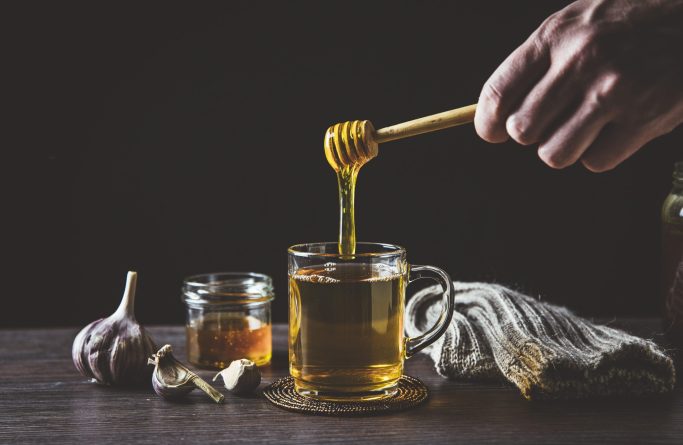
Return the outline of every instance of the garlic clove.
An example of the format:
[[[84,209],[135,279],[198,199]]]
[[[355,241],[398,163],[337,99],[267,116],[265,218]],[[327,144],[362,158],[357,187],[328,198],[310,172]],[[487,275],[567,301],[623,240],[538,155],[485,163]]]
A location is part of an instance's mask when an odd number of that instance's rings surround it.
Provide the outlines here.
[[[179,367],[174,363],[165,363],[165,361],[172,360],[174,357],[167,358],[167,355],[171,353],[171,349],[170,345],[165,345],[155,354],[148,360],[148,364],[154,364],[155,366],[152,376],[152,382],[155,392],[159,395],[167,399],[173,400],[182,398],[196,388],[191,382],[191,376],[183,367]]]
[[[227,367],[214,376],[213,381],[215,381],[220,375],[223,379],[225,388],[237,395],[243,395],[251,393],[258,387],[261,381],[261,375],[260,371],[253,361],[246,359],[234,360],[228,367]]]
[[[171,345],[164,346],[148,360],[148,364],[156,365],[152,374],[152,382],[155,392],[162,397],[169,400],[176,400],[184,397],[195,388],[199,388],[210,396],[216,403],[220,403],[224,400],[224,396],[219,392],[180,362],[173,356]]]
[[[75,366],[80,373],[86,377],[95,379],[99,383],[107,385],[124,386],[130,386],[148,383],[151,372],[147,365],[147,357],[157,349],[153,341],[135,319],[134,306],[137,277],[137,272],[128,272],[125,292],[117,311],[109,317],[98,320],[89,324],[77,334],[72,347],[72,358]]]
[[[158,395],[168,400],[176,400],[184,398],[188,394],[196,387],[190,382],[185,382],[173,385],[160,380],[156,373],[154,373],[152,379],[153,389]]]

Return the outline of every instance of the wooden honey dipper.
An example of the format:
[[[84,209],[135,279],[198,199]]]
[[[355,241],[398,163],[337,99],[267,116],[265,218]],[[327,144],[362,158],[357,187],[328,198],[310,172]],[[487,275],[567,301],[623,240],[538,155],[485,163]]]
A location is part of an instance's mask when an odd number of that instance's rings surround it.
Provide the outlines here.
[[[476,104],[459,108],[401,123],[377,130],[375,130],[371,122],[367,120],[362,121],[356,120],[336,124],[329,127],[325,136],[324,147],[327,160],[334,170],[338,171],[346,166],[361,166],[378,155],[378,144],[410,137],[424,133],[440,130],[472,122],[476,111]]]

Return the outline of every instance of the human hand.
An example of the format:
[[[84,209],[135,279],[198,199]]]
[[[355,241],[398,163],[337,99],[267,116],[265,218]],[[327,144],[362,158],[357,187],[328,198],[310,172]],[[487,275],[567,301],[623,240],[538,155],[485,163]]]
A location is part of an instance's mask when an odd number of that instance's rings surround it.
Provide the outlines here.
[[[551,16],[497,68],[482,89],[475,118],[476,132],[487,141],[497,143],[511,138],[523,145],[539,143],[538,156],[552,168],[564,168],[580,160],[586,168],[594,172],[610,170],[626,159],[651,140],[669,132],[683,122],[683,0],[579,0]]]

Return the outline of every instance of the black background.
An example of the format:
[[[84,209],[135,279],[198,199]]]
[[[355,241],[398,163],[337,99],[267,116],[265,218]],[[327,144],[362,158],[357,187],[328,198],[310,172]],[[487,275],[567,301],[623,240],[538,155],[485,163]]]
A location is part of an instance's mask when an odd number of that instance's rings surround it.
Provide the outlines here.
[[[529,1],[235,2],[218,3],[121,3],[23,2],[5,11],[3,65],[7,137],[3,148],[4,308],[0,313],[1,326],[80,325],[113,312],[120,298],[127,269],[139,271],[137,318],[146,323],[181,323],[185,317],[179,289],[184,275],[216,271],[261,271],[274,277],[276,287],[275,320],[286,321],[286,247],[294,243],[337,239],[337,182],[322,153],[322,135],[329,124],[350,119],[369,119],[379,127],[476,102],[481,86],[496,66],[563,2]],[[659,311],[659,208],[669,189],[673,163],[683,147],[682,129],[655,141],[617,169],[597,176],[577,166],[557,172],[542,164],[534,150],[509,143],[493,146],[478,139],[471,125],[380,146],[380,155],[360,173],[357,197],[358,239],[404,244],[412,263],[441,266],[457,280],[489,280],[507,284],[591,316],[653,315]]]

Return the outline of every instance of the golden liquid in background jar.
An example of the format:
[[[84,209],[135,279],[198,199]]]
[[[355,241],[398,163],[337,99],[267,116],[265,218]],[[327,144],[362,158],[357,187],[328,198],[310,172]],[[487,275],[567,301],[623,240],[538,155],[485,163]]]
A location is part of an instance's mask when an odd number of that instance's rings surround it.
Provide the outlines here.
[[[674,169],[672,189],[662,205],[662,291],[665,303],[664,320],[664,330],[672,345],[683,350],[683,162],[677,162]],[[679,359],[683,357],[679,352]]]
[[[234,360],[245,358],[251,360],[258,366],[266,365],[270,362],[272,354],[272,329],[270,324],[261,321],[254,317],[228,313],[210,313],[194,323],[186,326],[187,350],[189,362],[199,367],[221,369],[225,368]]]
[[[677,346],[683,346],[683,224],[665,224],[663,225],[662,240],[663,254],[662,275],[662,289],[664,294],[665,308],[665,330],[669,339]]]
[[[300,392],[325,393],[327,399],[332,394],[376,392],[393,386],[403,373],[403,337],[404,287],[407,283],[406,276],[384,269],[382,264],[337,264],[332,267],[313,267],[300,269],[289,277],[290,312],[289,349],[290,372]]]

